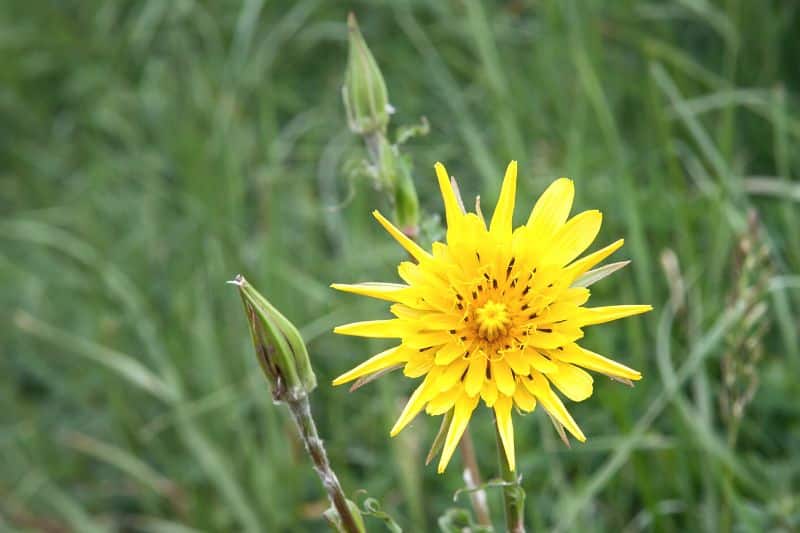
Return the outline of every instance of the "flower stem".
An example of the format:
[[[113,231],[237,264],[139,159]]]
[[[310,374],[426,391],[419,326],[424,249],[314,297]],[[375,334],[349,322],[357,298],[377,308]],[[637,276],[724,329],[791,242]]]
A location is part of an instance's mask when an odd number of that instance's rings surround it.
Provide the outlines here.
[[[318,434],[316,426],[311,413],[308,397],[304,395],[297,399],[290,400],[286,402],[308,453],[332,504],[339,516],[343,530],[348,533],[363,533],[359,526],[350,508],[346,497],[336,475],[331,468],[323,443]]]
[[[524,507],[525,493],[519,482],[518,478],[514,472],[510,470],[502,443],[497,423],[495,422],[498,459],[498,463],[502,478],[507,484],[503,489],[503,493],[506,523],[506,528],[509,533],[525,533],[524,518]]]

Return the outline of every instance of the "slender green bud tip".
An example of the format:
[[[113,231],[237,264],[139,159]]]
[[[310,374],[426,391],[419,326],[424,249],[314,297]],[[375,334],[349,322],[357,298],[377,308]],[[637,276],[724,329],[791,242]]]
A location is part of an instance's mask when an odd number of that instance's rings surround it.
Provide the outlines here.
[[[348,59],[342,93],[348,120],[349,126],[354,133],[363,135],[376,132],[385,132],[393,109],[389,103],[386,85],[381,72],[360,31],[354,14],[350,13],[348,17]]]
[[[312,391],[316,386],[316,381],[305,344],[296,327],[267,300],[241,275],[237,275],[235,279],[229,283],[236,285],[239,289],[258,361],[267,380],[270,384],[275,401],[283,401],[296,400]]]

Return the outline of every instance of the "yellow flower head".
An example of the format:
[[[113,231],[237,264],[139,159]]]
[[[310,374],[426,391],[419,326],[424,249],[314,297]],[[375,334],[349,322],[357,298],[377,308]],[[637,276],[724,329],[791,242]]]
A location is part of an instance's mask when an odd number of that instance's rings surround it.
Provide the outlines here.
[[[603,215],[597,210],[584,211],[569,219],[574,193],[573,181],[563,178],[554,181],[536,203],[525,225],[512,229],[512,217],[515,203],[517,163],[509,163],[489,228],[480,214],[464,212],[442,163],[435,166],[446,212],[447,243],[433,243],[432,254],[421,248],[375,210],[374,216],[416,261],[400,263],[398,271],[405,284],[380,283],[334,284],[335,289],[394,302],[390,309],[396,318],[347,324],[336,328],[335,333],[368,337],[401,339],[400,344],[373,357],[333,381],[337,385],[403,366],[406,377],[423,377],[390,433],[395,436],[424,408],[431,415],[442,415],[453,410],[438,469],[440,473],[445,469],[480,399],[493,409],[510,470],[516,469],[511,406],[525,412],[533,411],[538,401],[555,422],[583,442],[585,437],[550,384],[572,401],[581,401],[593,394],[592,378],[584,369],[593,370],[624,381],[641,379],[640,373],[575,344],[584,335],[581,328],[649,311],[650,305],[628,305],[584,308],[590,294],[586,273],[623,245],[623,239],[577,260],[598,235]]]

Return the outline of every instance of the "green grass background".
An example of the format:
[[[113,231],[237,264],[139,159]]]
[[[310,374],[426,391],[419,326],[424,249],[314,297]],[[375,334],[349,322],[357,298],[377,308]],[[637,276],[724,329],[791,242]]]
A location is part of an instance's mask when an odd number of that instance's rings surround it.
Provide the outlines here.
[[[339,91],[346,59],[346,12],[353,9],[387,80],[397,125],[429,118],[431,132],[403,147],[414,158],[416,182],[426,216],[441,213],[431,166],[439,159],[458,177],[465,197],[481,194],[491,206],[507,161],[520,160],[519,223],[549,180],[565,174],[576,180],[578,209],[599,208],[606,214],[599,245],[624,235],[627,244],[615,257],[633,259],[632,265],[594,287],[593,303],[653,303],[654,313],[588,331],[585,345],[642,370],[645,377],[633,390],[597,376],[594,397],[570,408],[590,440],[565,449],[541,411],[515,419],[519,467],[527,493],[527,522],[538,531],[790,531],[800,528],[800,354],[798,347],[800,116],[800,4],[789,1],[459,1],[429,2],[221,1],[8,1],[0,8],[0,531],[153,531],[322,531],[325,497],[282,407],[273,405],[253,355],[238,295],[225,281],[241,271],[302,329],[320,382],[312,403],[332,461],[348,494],[364,488],[409,531],[436,530],[436,517],[452,506],[468,507],[467,497],[451,498],[462,483],[458,455],[441,477],[422,462],[439,422],[423,415],[396,440],[387,433],[413,383],[397,373],[352,394],[329,381],[385,344],[333,336],[336,324],[386,315],[386,306],[329,290],[328,283],[395,279],[395,265],[404,256],[368,215],[382,200],[358,170],[365,153],[347,128]],[[730,339],[746,328],[732,264],[749,209],[757,209],[773,267],[753,275],[768,278],[766,334],[747,349]],[[721,357],[747,358],[763,350],[755,371],[759,386],[735,440],[719,406]],[[484,477],[497,475],[491,418],[482,409],[471,425]],[[675,314],[660,257],[667,249],[678,257],[687,303]],[[500,524],[499,493],[488,494]]]

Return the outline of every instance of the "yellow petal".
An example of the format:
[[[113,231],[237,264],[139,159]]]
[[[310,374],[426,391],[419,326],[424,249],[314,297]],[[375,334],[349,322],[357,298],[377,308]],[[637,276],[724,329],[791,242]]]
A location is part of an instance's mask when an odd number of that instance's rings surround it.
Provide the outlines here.
[[[440,415],[450,410],[454,405],[456,401],[463,393],[463,389],[459,386],[454,386],[449,390],[438,394],[429,401],[426,407],[426,413],[433,416]]]
[[[512,401],[511,397],[500,395],[494,405],[494,409],[498,431],[503,446],[510,471],[515,471],[515,459],[514,440],[513,425],[511,417],[511,411]]]
[[[474,353],[471,359],[464,382],[464,389],[469,396],[476,396],[480,391],[485,378],[487,362],[486,357],[480,353]]]
[[[500,195],[490,223],[490,233],[506,238],[511,235],[512,227],[512,221],[514,209],[517,178],[517,161],[511,161],[507,168],[501,189]]]
[[[531,348],[526,348],[523,353],[524,356],[530,365],[530,367],[538,371],[546,374],[552,372],[557,372],[557,367],[551,360],[544,356],[536,350]],[[519,375],[527,375],[521,373]]]
[[[381,215],[379,211],[374,210],[372,214],[393,238],[414,257],[417,261],[421,261],[425,259],[432,259],[431,255],[403,233],[391,223],[391,222]]]
[[[399,319],[389,319],[387,320],[363,321],[339,326],[334,329],[334,333],[345,335],[378,338],[401,338],[408,330],[407,321]]]
[[[562,361],[578,365],[589,370],[596,371],[609,376],[618,377],[631,380],[640,380],[642,376],[640,372],[584,348],[576,344],[571,344],[564,347],[563,350],[557,350],[551,353]]]
[[[481,397],[485,402],[487,407],[493,407],[494,404],[498,397],[498,392],[497,387],[492,380],[486,380],[481,390]]]
[[[553,264],[559,266],[565,265],[583,253],[594,240],[599,232],[602,221],[602,214],[597,210],[591,210],[580,213],[571,219],[557,231],[550,242],[547,252],[541,261],[545,264]]]
[[[533,373],[530,379],[523,379],[523,382],[530,392],[533,393],[539,403],[563,426],[581,442],[585,442],[586,438],[558,396],[552,390],[547,379],[542,375],[537,373]]]
[[[467,348],[456,341],[452,341],[440,347],[435,356],[435,363],[438,365],[448,365],[464,354]]]
[[[471,397],[463,393],[462,396],[456,401],[453,418],[443,448],[439,464],[437,469],[438,473],[443,473],[453,454],[469,422],[472,412],[477,404],[479,396]]]
[[[514,402],[520,410],[527,412],[530,412],[534,410],[536,406],[536,398],[520,383],[518,383],[513,396]]]
[[[530,215],[527,225],[532,236],[539,240],[548,241],[565,222],[571,209],[574,196],[574,185],[572,181],[566,178],[560,178],[552,183],[545,191],[536,203]]]
[[[497,385],[498,390],[503,394],[510,396],[513,395],[515,387],[515,381],[511,369],[506,361],[502,359],[491,362],[491,374],[493,379]]]
[[[403,363],[408,360],[409,355],[409,351],[400,346],[396,346],[371,357],[371,358],[333,380],[332,385],[337,386],[352,381],[360,377],[377,372],[395,365]]]
[[[440,346],[444,344],[452,342],[453,335],[446,331],[419,332],[413,331],[405,337],[404,342],[409,348],[420,349]]]
[[[653,310],[652,306],[648,305],[618,305],[616,306],[608,306],[592,308],[582,308],[579,315],[570,322],[584,326],[600,324],[644,313]]]
[[[554,349],[579,339],[583,337],[583,332],[578,329],[574,329],[569,331],[562,327],[557,330],[549,326],[549,331],[541,330],[530,332],[526,338],[526,343],[533,347],[544,349]]]
[[[445,208],[446,221],[448,228],[457,229],[463,216],[463,213],[450,182],[450,178],[443,164],[438,161],[435,165],[435,169]]]
[[[421,376],[428,372],[433,366],[433,356],[430,350],[422,352],[413,352],[403,370],[404,375],[411,378],[416,378]]]
[[[527,375],[530,368],[530,364],[520,349],[513,349],[504,352],[504,358],[515,373],[519,375]]]
[[[409,423],[414,419],[428,401],[438,392],[434,385],[439,377],[439,373],[434,370],[428,373],[423,381],[414,392],[390,432],[390,436],[394,437]]]
[[[625,244],[623,239],[619,239],[613,243],[574,262],[565,269],[564,275],[570,279],[570,283],[583,274],[605,259]]]
[[[392,301],[396,302],[400,301],[399,296],[408,294],[409,285],[373,282],[367,282],[356,284],[343,284],[335,283],[330,286],[333,288],[345,292],[366,296],[378,299]]]
[[[390,310],[397,318],[401,318],[411,320],[417,319],[425,315],[426,311],[421,310],[410,307],[404,304],[396,303],[390,306]]]
[[[555,373],[548,374],[547,377],[566,397],[573,401],[580,402],[590,397],[593,391],[593,379],[587,372],[575,366],[561,362],[556,362],[558,369]]]
[[[448,390],[459,381],[469,365],[469,360],[462,358],[458,358],[443,369],[437,383],[437,389],[440,391]]]

